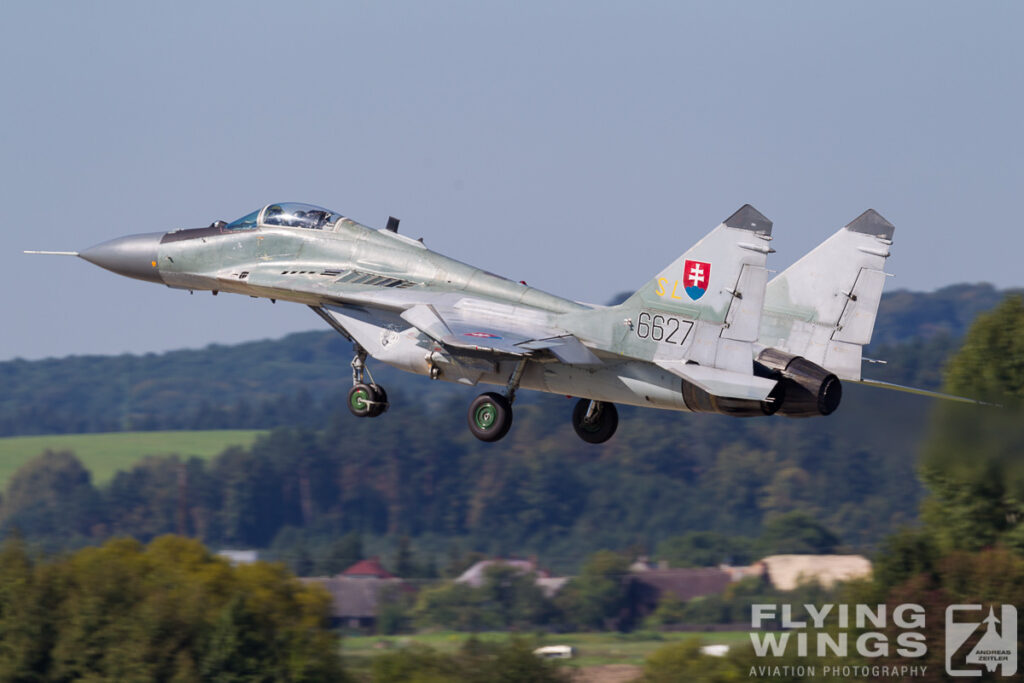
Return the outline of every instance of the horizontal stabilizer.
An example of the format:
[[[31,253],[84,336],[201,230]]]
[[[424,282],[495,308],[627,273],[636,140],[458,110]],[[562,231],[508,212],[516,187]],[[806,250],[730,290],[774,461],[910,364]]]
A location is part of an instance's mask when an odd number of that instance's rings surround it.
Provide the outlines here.
[[[710,394],[717,397],[759,401],[766,400],[777,383],[775,380],[759,377],[753,375],[725,370],[713,367],[690,364],[680,361],[654,361],[658,366],[690,382]]]
[[[874,387],[919,395],[946,400],[970,404],[998,407],[1002,407],[1000,405],[969,398],[917,388],[904,386],[877,380],[863,379],[856,383]]]

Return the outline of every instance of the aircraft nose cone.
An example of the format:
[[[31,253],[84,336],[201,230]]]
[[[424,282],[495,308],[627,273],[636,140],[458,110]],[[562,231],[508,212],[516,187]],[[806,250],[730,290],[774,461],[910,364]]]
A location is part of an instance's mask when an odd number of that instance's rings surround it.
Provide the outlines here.
[[[157,250],[164,233],[148,233],[117,238],[91,247],[79,253],[81,258],[103,268],[124,276],[152,282],[163,283],[158,267]]]

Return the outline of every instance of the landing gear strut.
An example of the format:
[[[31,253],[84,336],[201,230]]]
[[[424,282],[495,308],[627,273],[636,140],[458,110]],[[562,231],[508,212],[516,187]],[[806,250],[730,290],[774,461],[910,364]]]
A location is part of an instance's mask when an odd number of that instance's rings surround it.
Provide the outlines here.
[[[348,395],[347,404],[353,415],[357,417],[375,417],[380,415],[388,409],[389,405],[386,391],[380,386],[375,383],[365,364],[366,352],[362,347],[357,347],[355,356],[351,364],[353,372],[353,386]],[[364,375],[369,377],[370,383],[364,382]]]
[[[507,434],[511,426],[513,417],[512,404],[528,360],[524,359],[518,362],[511,375],[504,395],[493,392],[487,392],[480,395],[470,404],[467,416],[467,420],[470,431],[477,438],[486,442],[494,442],[499,440]]]
[[[575,406],[572,417],[573,427],[579,437],[588,443],[597,444],[605,442],[613,436],[617,428],[618,422],[617,409],[613,403],[584,399],[580,399]]]

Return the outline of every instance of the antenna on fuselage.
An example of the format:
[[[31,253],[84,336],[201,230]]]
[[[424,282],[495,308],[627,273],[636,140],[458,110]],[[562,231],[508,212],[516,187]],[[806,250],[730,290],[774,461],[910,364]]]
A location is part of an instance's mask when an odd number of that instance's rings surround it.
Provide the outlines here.
[[[390,215],[386,226],[386,230],[397,233],[400,220]]]

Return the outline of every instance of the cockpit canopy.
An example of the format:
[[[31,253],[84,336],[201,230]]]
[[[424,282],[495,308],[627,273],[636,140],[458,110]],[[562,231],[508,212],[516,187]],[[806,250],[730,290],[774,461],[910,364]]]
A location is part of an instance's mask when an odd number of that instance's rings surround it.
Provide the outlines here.
[[[277,203],[271,204],[238,219],[226,225],[223,230],[245,230],[265,226],[277,226],[296,227],[308,229],[322,229],[335,223],[342,218],[341,214],[324,208],[312,205],[299,203]]]

